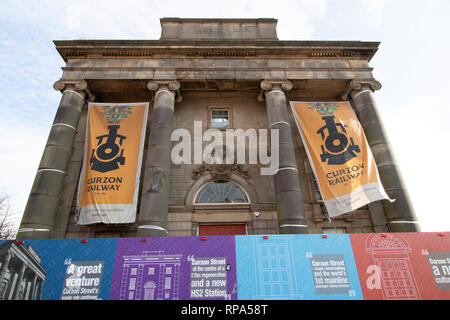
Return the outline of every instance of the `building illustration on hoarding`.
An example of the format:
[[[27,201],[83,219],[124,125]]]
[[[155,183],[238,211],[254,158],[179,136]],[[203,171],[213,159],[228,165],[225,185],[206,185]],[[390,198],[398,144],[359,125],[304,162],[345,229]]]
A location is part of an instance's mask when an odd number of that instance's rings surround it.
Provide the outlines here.
[[[374,234],[369,236],[366,240],[366,252],[371,254],[374,261],[378,269],[383,290],[383,298],[387,300],[418,300],[420,298],[416,282],[410,261],[409,254],[412,251],[407,241],[398,234]]]
[[[31,245],[25,246],[15,241],[6,241],[0,245],[0,300],[40,300],[42,297],[42,290],[47,272],[40,264],[41,258],[36,252]]]
[[[256,284],[258,294],[252,298],[259,299],[293,299],[301,297],[297,292],[297,287],[295,274],[293,271],[293,256],[290,251],[291,245],[291,238],[279,236],[274,241],[268,242],[262,242],[257,239],[252,239],[253,245],[255,252],[255,266],[257,279]]]
[[[164,251],[143,251],[141,255],[123,256],[123,269],[120,287],[120,300],[175,300],[179,299],[179,286],[180,266],[182,254],[164,254]]]
[[[363,299],[349,238],[345,235],[329,235],[325,241],[317,241],[316,235],[273,235],[261,237],[257,236],[236,236],[238,283],[238,299],[251,300],[306,300],[313,299],[328,300]]]
[[[110,292],[109,300],[177,300],[200,299],[214,299],[218,300],[229,299],[236,299],[237,293],[232,290],[236,284],[235,243],[233,236],[223,236],[219,237],[205,237],[205,241],[200,237],[155,237],[150,241],[133,238],[123,238],[118,240],[116,252],[112,282],[114,289]]]

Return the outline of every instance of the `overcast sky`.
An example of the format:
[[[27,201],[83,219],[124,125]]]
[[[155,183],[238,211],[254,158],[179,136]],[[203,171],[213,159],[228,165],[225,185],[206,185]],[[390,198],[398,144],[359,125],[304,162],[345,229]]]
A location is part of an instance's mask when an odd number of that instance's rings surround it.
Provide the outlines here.
[[[375,77],[384,87],[375,93],[375,98],[423,231],[450,231],[450,211],[445,201],[450,198],[446,165],[449,160],[450,112],[446,96],[450,91],[448,76],[450,72],[449,57],[450,1],[385,0],[344,0],[248,1],[242,0],[210,1],[143,1],[100,1],[0,0],[0,140],[0,192],[8,193],[20,221],[61,95],[52,88],[53,83],[61,77],[64,63],[55,49],[52,40],[73,39],[160,39],[160,17],[209,18],[278,18],[278,39],[283,40],[344,40],[381,41],[381,46],[371,62]]]

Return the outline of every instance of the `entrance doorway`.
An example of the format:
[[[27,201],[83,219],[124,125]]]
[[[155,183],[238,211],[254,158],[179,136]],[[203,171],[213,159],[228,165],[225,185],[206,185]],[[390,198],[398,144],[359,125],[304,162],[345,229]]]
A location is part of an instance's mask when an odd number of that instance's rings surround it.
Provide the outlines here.
[[[198,235],[201,236],[206,236],[227,235],[246,235],[246,225],[244,224],[225,224],[221,225],[219,224],[211,225],[207,224],[209,225],[199,225],[198,230]]]

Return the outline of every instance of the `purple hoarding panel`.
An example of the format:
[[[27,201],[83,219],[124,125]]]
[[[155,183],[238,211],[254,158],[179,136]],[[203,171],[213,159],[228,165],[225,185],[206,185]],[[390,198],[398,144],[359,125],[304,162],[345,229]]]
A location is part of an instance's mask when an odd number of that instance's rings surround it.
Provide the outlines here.
[[[234,236],[217,236],[213,237],[200,237],[148,238],[144,239],[136,238],[128,238],[118,239],[117,248],[110,293],[110,300],[175,300],[208,299],[212,300],[237,299],[236,292],[236,285],[235,241]]]

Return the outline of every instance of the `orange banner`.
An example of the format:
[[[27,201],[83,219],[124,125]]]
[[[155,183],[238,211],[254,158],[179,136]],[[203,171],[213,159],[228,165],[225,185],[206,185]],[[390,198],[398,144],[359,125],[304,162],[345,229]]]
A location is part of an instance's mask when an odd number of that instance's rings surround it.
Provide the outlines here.
[[[139,184],[139,180],[148,110],[148,103],[122,103],[118,104],[106,103],[89,103],[88,110],[88,119],[85,146],[85,153],[78,191],[78,224],[105,223],[130,223],[135,221]]]
[[[348,102],[291,102],[291,107],[310,161],[316,179],[323,199],[330,217],[334,217],[354,210],[373,201],[384,199],[389,199],[380,181],[377,168],[369,146],[366,140],[364,132],[357,118]]]

